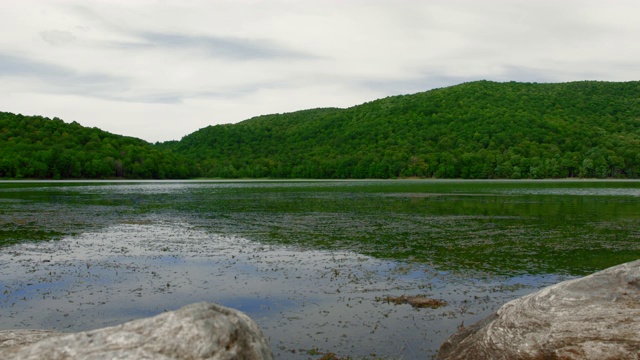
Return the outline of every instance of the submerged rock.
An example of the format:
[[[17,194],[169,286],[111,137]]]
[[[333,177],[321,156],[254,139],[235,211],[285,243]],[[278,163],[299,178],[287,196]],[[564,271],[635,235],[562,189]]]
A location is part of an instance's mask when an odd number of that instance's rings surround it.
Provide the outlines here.
[[[624,359],[640,359],[640,260],[609,268],[582,278],[559,283],[505,304],[494,314],[468,328],[464,328],[445,341],[438,352],[437,359]]]
[[[446,301],[430,298],[424,295],[416,295],[412,296],[402,295],[400,296],[387,296],[381,300],[388,302],[389,303],[393,303],[397,305],[404,304],[408,304],[415,308],[429,308],[436,309],[443,306],[447,305]]]
[[[172,312],[163,313],[154,317],[132,321],[121,325],[79,333],[66,334],[35,330],[12,330],[0,331],[0,359],[188,359],[245,359],[249,360],[272,359],[272,353],[265,338],[255,323],[247,316],[241,312],[214,304],[196,303]]]

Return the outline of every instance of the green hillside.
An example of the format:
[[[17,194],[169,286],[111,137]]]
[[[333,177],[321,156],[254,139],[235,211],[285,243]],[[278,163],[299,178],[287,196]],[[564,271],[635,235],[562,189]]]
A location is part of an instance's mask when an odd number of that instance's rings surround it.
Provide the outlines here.
[[[153,145],[142,140],[113,134],[56,119],[0,113],[0,178],[187,178],[199,176],[229,178],[385,178],[408,177],[465,178],[538,178],[593,177],[636,178],[640,175],[640,82],[615,83],[590,81],[554,84],[479,81],[410,95],[388,97],[346,109],[325,108],[256,117],[237,124],[209,126],[186,136],[182,140]]]
[[[640,162],[640,82],[611,83],[590,81],[553,84],[478,81],[411,95],[389,97],[346,109],[314,109],[285,114],[260,116],[237,124],[210,126],[184,137],[181,141],[160,145],[184,155],[196,162],[202,175],[212,177],[339,178],[383,178],[406,177],[469,178],[532,178],[609,177],[638,178]]]
[[[50,119],[37,116],[25,116],[0,111],[0,178],[34,178],[38,179],[83,178],[127,178],[131,179],[144,178],[184,178],[197,175],[184,157],[156,147],[140,139],[111,134],[96,128],[86,128],[75,122],[68,124],[59,119]]]

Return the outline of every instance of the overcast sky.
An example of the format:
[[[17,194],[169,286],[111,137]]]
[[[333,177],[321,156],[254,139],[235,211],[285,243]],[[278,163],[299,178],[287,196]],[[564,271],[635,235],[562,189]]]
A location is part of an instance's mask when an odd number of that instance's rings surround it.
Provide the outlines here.
[[[391,95],[414,93],[474,80],[556,82],[583,80],[629,81],[640,80],[640,0],[311,0],[210,0],[206,1],[96,0],[0,0],[0,111],[59,118],[115,133],[138,137],[151,142],[177,139],[207,125],[238,122],[254,116],[322,107],[347,107]]]

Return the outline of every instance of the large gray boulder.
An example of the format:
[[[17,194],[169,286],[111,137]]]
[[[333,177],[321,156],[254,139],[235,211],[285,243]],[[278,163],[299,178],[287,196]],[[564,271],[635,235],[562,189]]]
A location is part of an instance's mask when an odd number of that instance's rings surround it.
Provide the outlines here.
[[[640,359],[640,259],[601,271],[583,278],[562,282],[505,304],[496,313],[466,329],[462,329],[443,343],[437,355],[437,359],[635,359]]]
[[[274,358],[265,338],[255,323],[247,316],[241,312],[214,304],[204,303],[196,303],[172,312],[166,312],[151,318],[136,320],[117,326],[84,332],[67,334],[36,330],[12,330],[0,331],[0,359],[124,359],[213,359],[217,360],[234,359],[260,360]]]

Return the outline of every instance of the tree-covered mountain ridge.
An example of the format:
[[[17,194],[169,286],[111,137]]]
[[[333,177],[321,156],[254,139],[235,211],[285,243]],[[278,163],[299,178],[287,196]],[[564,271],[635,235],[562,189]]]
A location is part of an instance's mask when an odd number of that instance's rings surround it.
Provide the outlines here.
[[[184,137],[179,141],[151,144],[139,139],[117,135],[57,119],[0,113],[0,178],[181,178],[204,177],[227,178],[387,178],[410,177],[439,178],[541,178],[592,177],[638,178],[640,171],[640,82],[611,82],[587,81],[564,83],[530,83],[478,81],[409,95],[392,96],[344,109],[328,108],[260,116],[235,124],[208,126]]]
[[[198,175],[189,161],[183,156],[160,148],[140,139],[112,134],[96,128],[83,127],[76,122],[67,123],[57,118],[50,119],[39,116],[26,116],[0,111],[0,178],[19,179],[89,179],[112,178],[145,179],[187,178]]]
[[[565,83],[531,83],[478,81],[409,95],[393,96],[345,109],[332,108],[305,110],[292,113],[259,116],[236,124],[209,126],[186,136],[178,141],[159,145],[185,156],[195,162],[199,173],[206,177],[291,178],[393,178],[400,177],[453,178],[540,178],[593,177],[638,178],[640,162],[640,82],[615,82],[585,81]]]

